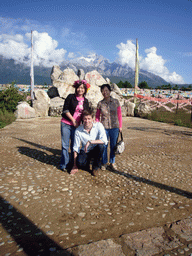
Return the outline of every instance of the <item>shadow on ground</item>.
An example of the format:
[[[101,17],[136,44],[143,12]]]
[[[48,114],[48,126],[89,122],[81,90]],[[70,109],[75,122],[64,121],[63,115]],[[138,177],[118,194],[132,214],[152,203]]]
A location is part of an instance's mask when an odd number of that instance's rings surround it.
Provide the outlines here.
[[[15,208],[7,201],[0,196],[0,206],[1,210],[0,221],[3,227],[11,236],[15,241],[19,247],[23,248],[23,250],[27,255],[32,256],[36,255],[49,256],[57,255],[68,256],[74,256],[65,250],[61,247],[54,241],[48,237],[45,233],[34,224],[26,217]]]
[[[17,147],[19,152],[22,154],[44,163],[55,166],[56,167],[59,169],[59,165],[61,157],[61,150],[55,149],[48,147],[35,143],[22,139],[13,137],[13,138],[21,141],[31,145],[32,146],[41,149],[41,150],[36,149],[29,147]],[[51,153],[52,154],[48,154],[47,152],[44,151],[47,151]]]
[[[144,127],[129,127],[126,129],[135,130],[149,132],[153,132],[153,131],[157,132],[158,131],[163,133],[167,135],[173,135],[173,134],[177,135],[192,136],[192,130],[191,132],[189,131],[184,131],[172,130],[168,130],[161,128]]]
[[[121,175],[129,179],[132,179],[136,181],[151,185],[152,186],[157,187],[164,190],[186,197],[191,199],[192,197],[192,193],[181,189],[170,186],[160,183],[146,179],[142,177],[137,177],[139,176],[129,174],[115,170],[109,169],[109,171],[110,171],[117,174]]]

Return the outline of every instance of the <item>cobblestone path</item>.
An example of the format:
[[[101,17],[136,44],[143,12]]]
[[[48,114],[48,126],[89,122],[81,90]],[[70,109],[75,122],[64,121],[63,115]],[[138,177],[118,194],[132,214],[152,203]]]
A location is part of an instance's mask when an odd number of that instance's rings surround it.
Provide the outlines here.
[[[126,148],[123,154],[116,157],[118,171],[114,172],[110,170],[100,171],[99,176],[94,177],[88,172],[81,170],[75,175],[70,175],[59,170],[61,141],[60,136],[60,118],[49,117],[26,120],[18,120],[12,124],[0,130],[0,219],[0,255],[36,255],[113,256],[136,255],[140,256],[165,255],[181,255],[192,256],[192,134],[192,130],[187,128],[173,126],[142,119],[129,117],[123,118],[123,132]]]

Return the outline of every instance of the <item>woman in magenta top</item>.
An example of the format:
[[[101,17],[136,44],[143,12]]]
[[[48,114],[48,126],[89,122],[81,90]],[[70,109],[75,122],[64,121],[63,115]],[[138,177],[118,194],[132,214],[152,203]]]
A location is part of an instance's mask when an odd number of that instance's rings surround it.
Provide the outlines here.
[[[89,103],[85,96],[87,92],[87,88],[91,86],[85,81],[87,80],[79,80],[74,82],[73,86],[75,89],[75,93],[73,94],[69,94],[65,100],[65,102],[63,108],[61,123],[61,134],[62,150],[60,167],[62,171],[66,171],[69,167],[69,152],[68,154],[70,140],[71,138],[71,146],[70,144],[71,152],[71,161],[73,162],[73,147],[75,130],[80,124],[82,120],[82,111],[89,108]],[[74,163],[71,163],[72,167]]]
[[[108,142],[110,139],[110,160],[109,158],[110,167],[115,170],[117,169],[115,162],[115,157],[114,148],[118,139],[119,131],[122,132],[122,118],[121,107],[119,101],[110,96],[111,90],[111,88],[109,84],[103,84],[101,87],[101,92],[104,98],[104,99],[99,102],[97,106],[96,117],[96,121],[100,121],[104,126],[107,134]],[[107,166],[108,160],[107,151],[108,145],[106,145],[104,151],[102,160],[103,164],[102,169],[105,170]]]

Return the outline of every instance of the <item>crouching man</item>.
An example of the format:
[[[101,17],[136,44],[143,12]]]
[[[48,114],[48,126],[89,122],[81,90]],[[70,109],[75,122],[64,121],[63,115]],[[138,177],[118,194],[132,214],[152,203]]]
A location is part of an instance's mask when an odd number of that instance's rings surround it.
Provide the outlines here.
[[[91,110],[84,110],[83,113],[83,125],[80,126],[76,129],[75,134],[73,150],[74,152],[74,163],[73,167],[71,171],[71,174],[76,174],[74,173],[78,172],[78,168],[81,169],[90,170],[90,161],[93,160],[92,167],[92,175],[97,176],[98,172],[101,167],[102,155],[103,155],[104,147],[108,143],[106,133],[103,125],[99,122],[94,122],[93,116],[94,118],[93,111]]]

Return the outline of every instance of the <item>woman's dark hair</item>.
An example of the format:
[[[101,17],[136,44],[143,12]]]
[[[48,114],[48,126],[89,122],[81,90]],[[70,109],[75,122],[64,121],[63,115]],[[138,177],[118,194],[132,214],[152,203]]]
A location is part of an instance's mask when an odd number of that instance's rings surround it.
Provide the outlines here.
[[[75,89],[75,93],[77,96],[77,90],[81,84],[82,86],[83,84],[83,86],[85,90],[85,92],[83,96],[86,95],[87,91],[87,86],[84,81],[75,81],[73,85],[73,86]]]
[[[108,90],[111,92],[112,90],[110,85],[108,84],[104,84],[100,87],[101,93],[102,91],[105,87],[109,89]]]

